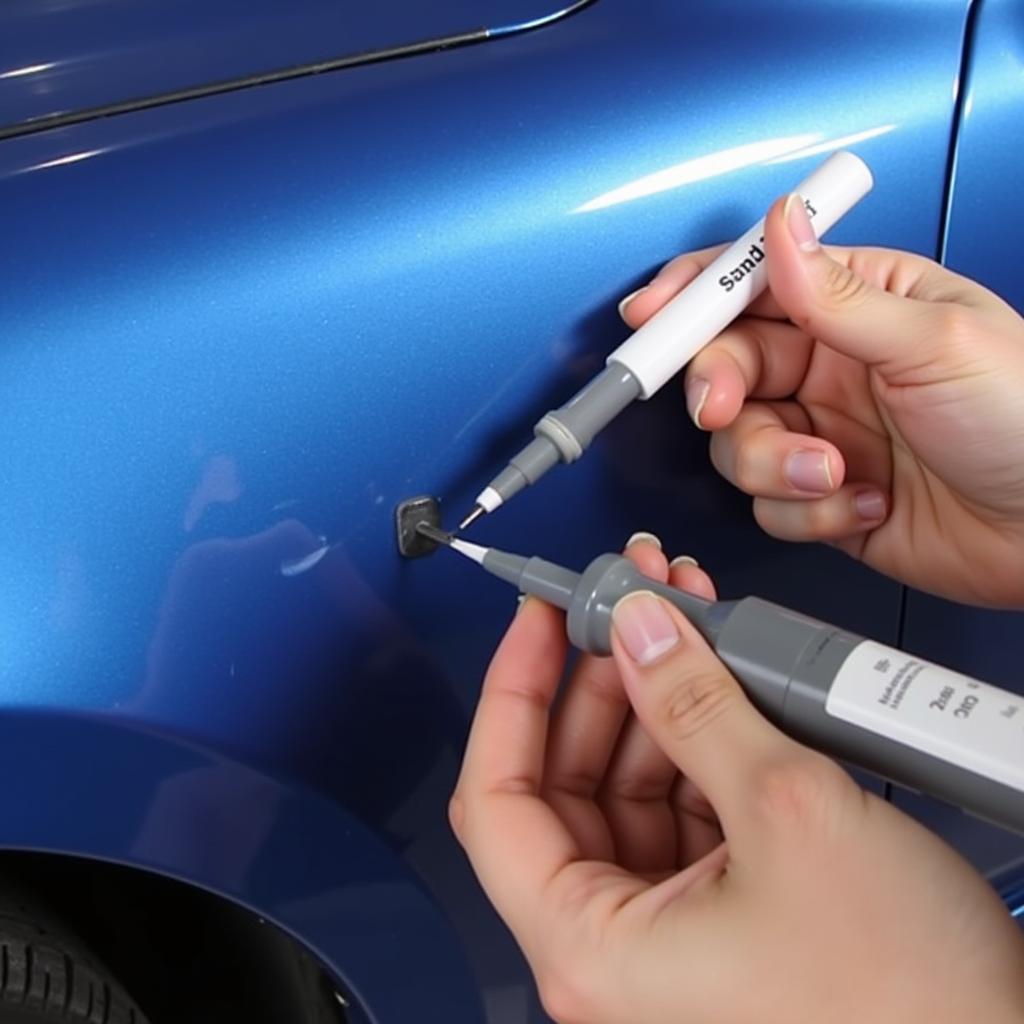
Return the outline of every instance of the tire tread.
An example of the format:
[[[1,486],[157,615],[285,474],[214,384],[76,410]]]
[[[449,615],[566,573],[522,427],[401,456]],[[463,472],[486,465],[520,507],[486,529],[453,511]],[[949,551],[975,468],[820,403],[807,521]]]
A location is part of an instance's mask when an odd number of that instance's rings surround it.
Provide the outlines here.
[[[6,1020],[5,1011],[17,1011],[19,1019],[63,1021],[69,1024],[147,1024],[147,1019],[126,993],[76,937],[51,918],[33,919],[32,910],[19,902],[16,914],[5,900],[0,905],[0,1024]]]

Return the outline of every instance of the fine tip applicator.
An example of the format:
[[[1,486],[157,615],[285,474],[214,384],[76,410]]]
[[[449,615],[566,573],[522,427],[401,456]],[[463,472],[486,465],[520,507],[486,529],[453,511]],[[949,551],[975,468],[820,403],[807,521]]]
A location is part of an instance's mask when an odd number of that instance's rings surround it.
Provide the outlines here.
[[[424,536],[469,558],[493,575],[565,611],[568,640],[579,650],[602,656],[611,653],[613,609],[623,598],[641,591],[652,592],[672,604],[697,628],[761,712],[794,739],[905,786],[947,800],[982,818],[1024,834],[1024,768],[1020,756],[1020,721],[1024,719],[1024,698],[756,597],[713,602],[644,576],[632,562],[618,554],[600,554],[581,574],[551,563],[465,542],[423,523],[417,528]]]
[[[765,289],[767,282],[764,242],[765,223],[763,218],[702,271],[688,286],[609,355],[605,369],[564,405],[547,413],[534,427],[535,436],[479,494],[471,511],[461,521],[459,529],[463,531],[484,515],[492,512],[561,462],[570,463],[579,459],[598,433],[636,398],[647,400],[682,369],[696,353],[705,347]],[[874,182],[869,168],[854,154],[842,151],[833,154],[796,187],[816,234],[820,237],[870,191]]]
[[[484,515],[486,514],[487,510],[478,500],[469,513],[459,522],[458,530],[463,531]]]
[[[465,541],[457,539],[453,533],[446,531],[427,523],[420,523],[415,527],[418,533],[437,544],[447,547],[482,565],[485,557],[490,549]]]

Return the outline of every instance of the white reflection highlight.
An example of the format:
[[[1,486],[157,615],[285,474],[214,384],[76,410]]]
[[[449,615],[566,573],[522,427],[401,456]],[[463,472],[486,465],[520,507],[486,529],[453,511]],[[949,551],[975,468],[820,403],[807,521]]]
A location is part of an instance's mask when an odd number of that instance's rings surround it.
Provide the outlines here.
[[[817,142],[822,139],[821,133],[808,133],[755,142],[723,150],[692,159],[643,177],[598,196],[576,208],[572,213],[584,213],[605,208],[674,189],[695,182],[767,161]]]
[[[859,132],[846,135],[827,140],[812,146],[808,146],[768,161],[769,164],[776,164],[834,151],[889,133],[897,128],[897,124],[893,123],[879,126]]]
[[[280,565],[280,573],[286,577],[293,577],[303,574],[316,566],[330,550],[330,546],[324,537],[320,537],[321,546],[307,555],[296,559],[282,561]]]
[[[896,129],[895,123],[877,126],[858,132],[827,139],[820,133],[808,133],[766,140],[735,147],[692,159],[643,177],[605,193],[577,207],[571,213],[584,213],[605,208],[674,189],[689,184],[757,164],[774,164],[826,153],[883,135]]]
[[[0,73],[0,80],[16,78],[44,72],[56,66],[55,62],[49,62],[12,69],[5,72]]]
[[[24,168],[23,172],[33,171],[76,163],[99,155],[105,151],[102,149],[78,152],[49,160]]]

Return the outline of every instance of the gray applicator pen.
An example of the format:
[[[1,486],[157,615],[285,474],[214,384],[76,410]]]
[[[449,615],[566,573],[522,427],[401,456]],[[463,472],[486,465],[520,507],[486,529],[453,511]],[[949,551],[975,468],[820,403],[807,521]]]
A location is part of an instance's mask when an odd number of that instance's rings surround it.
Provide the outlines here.
[[[561,462],[572,462],[580,458],[595,436],[635,399],[649,399],[761,293],[767,284],[763,218],[716,258],[685,289],[609,355],[606,368],[565,405],[546,414],[534,428],[535,436],[479,494],[472,510],[460,523],[461,530],[483,515],[493,511]],[[819,238],[873,188],[873,178],[866,164],[850,152],[836,152],[796,187]]]
[[[579,649],[602,656],[610,653],[612,607],[626,594],[642,590],[654,592],[672,603],[699,629],[757,707],[780,728],[799,741],[904,786],[944,799],[983,819],[1024,835],[1024,698],[755,597],[712,602],[644,577],[628,559],[610,553],[597,558],[580,574],[538,558],[528,558],[475,545],[432,531],[430,535],[475,561],[492,574],[566,611],[568,639]]]

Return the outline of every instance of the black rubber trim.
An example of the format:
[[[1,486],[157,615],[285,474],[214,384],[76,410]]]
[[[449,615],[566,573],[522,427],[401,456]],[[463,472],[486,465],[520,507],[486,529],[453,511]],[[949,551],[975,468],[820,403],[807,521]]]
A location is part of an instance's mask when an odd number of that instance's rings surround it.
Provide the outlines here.
[[[518,27],[500,30],[479,28],[456,34],[423,40],[385,49],[367,51],[206,84],[105,105],[31,119],[0,127],[0,140],[41,132],[97,119],[309,76],[348,68],[448,50],[527,33],[551,25],[592,5],[597,0],[578,0],[574,4],[550,17]]]
[[[486,41],[489,37],[487,29],[479,29],[461,34],[424,40],[388,49],[369,51],[232,79],[223,80],[185,89],[128,100],[117,103],[32,119],[0,128],[0,140],[77,124],[92,120],[284,81],[361,65],[366,65],[410,56],[442,51]]]
[[[944,265],[948,246],[948,236],[954,196],[960,130],[963,124],[965,103],[974,60],[973,46],[977,22],[982,5],[981,0],[970,0],[965,19],[958,75],[957,90],[950,126],[950,137],[945,175],[936,259]]]

